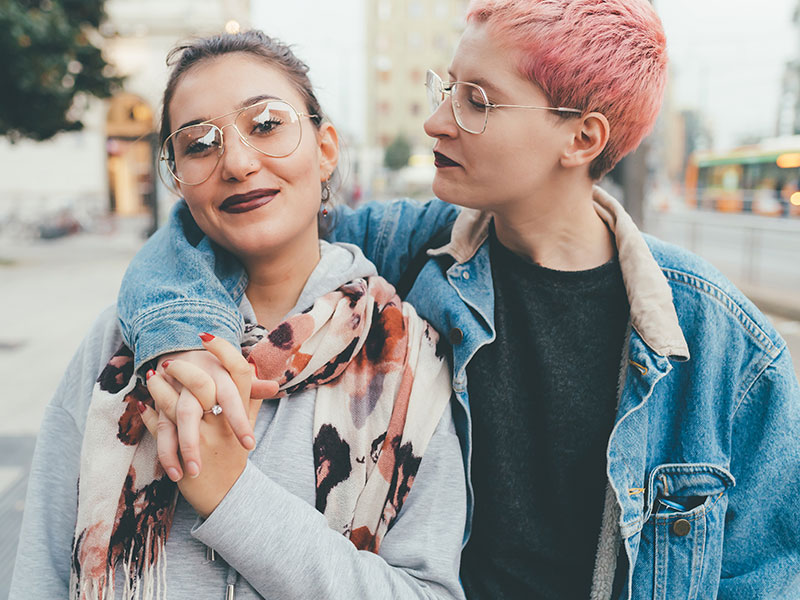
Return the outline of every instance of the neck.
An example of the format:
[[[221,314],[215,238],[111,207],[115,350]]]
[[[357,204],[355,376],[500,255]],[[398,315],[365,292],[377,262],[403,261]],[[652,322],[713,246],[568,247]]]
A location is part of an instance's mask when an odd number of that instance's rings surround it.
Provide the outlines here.
[[[578,271],[591,269],[606,263],[617,253],[613,236],[594,209],[592,197],[592,181],[587,179],[576,186],[575,181],[537,191],[523,201],[508,204],[492,212],[499,241],[514,253],[532,262],[551,269],[566,271]]]
[[[244,261],[249,278],[246,293],[256,315],[258,323],[269,330],[273,329],[296,304],[309,277],[320,260],[319,241],[316,231],[312,230],[313,235],[300,237],[280,248],[280,252],[249,259]]]

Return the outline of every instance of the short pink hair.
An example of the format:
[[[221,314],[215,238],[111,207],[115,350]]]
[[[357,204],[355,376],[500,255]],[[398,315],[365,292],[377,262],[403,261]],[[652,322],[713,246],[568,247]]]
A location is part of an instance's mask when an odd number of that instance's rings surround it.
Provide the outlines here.
[[[623,156],[634,150],[652,129],[660,109],[666,81],[667,63],[666,40],[660,20],[648,0],[471,0],[466,20],[485,23],[500,43],[518,52],[520,72],[538,85],[554,105],[604,113],[612,127],[606,149],[590,164],[590,176],[596,180],[612,169]]]

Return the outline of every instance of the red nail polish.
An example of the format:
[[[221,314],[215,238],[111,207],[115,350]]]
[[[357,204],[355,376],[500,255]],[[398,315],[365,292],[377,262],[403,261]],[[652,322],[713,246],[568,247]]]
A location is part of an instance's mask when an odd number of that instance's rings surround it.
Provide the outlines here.
[[[168,361],[164,361],[161,366],[162,366],[165,370],[172,361],[170,360],[166,360]]]
[[[153,369],[149,369],[146,374],[146,379],[149,380],[152,376],[156,374],[156,373]]]
[[[146,407],[144,403],[140,401],[137,401],[137,409],[138,409],[140,413],[144,413],[146,411]]]
[[[207,333],[200,333],[199,336],[203,342],[209,342],[215,339],[215,338],[216,337],[211,334]]]

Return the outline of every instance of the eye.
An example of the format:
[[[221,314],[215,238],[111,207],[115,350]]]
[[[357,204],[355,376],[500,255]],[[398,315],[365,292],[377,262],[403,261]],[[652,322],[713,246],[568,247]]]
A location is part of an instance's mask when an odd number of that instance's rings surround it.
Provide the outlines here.
[[[177,144],[182,148],[181,155],[189,157],[202,157],[218,149],[220,144],[215,129],[209,129],[206,133],[190,132],[186,132],[185,137],[182,135],[181,144]]]
[[[251,124],[249,135],[269,135],[279,128],[284,123],[281,119],[273,117],[263,120],[254,120]]]
[[[481,110],[486,110],[487,105],[482,98],[478,97],[470,96],[469,103],[475,108]]]

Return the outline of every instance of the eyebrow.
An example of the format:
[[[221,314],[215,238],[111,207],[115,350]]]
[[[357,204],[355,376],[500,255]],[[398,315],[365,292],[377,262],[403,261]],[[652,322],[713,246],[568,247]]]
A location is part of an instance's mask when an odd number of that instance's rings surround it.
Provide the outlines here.
[[[472,83],[482,87],[485,91],[494,95],[502,95],[502,91],[495,86],[484,78],[479,77],[474,79],[466,80],[460,80],[466,83]],[[456,77],[455,77],[452,72],[449,68],[447,72],[452,81],[458,81]]]
[[[252,105],[262,101],[271,99],[280,100],[277,96],[266,94],[262,94],[250,97],[238,103],[233,111],[211,118],[204,117],[195,119],[187,122],[179,126],[176,131],[180,129],[194,125],[210,122],[212,120],[226,116],[241,109]]]

